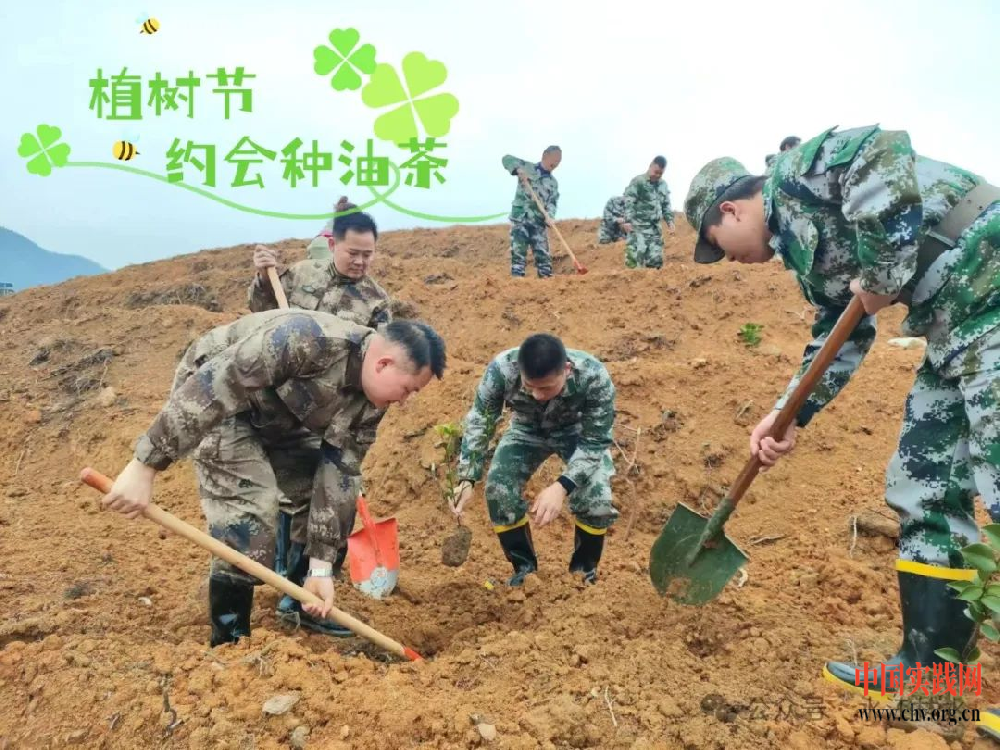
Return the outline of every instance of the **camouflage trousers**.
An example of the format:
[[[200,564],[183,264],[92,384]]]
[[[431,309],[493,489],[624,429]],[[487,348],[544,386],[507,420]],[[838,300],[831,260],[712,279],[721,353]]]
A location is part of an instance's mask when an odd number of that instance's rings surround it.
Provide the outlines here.
[[[602,220],[598,232],[598,244],[610,244],[620,240],[626,238],[627,234],[618,223]]]
[[[556,453],[566,462],[575,450],[578,438],[575,434],[540,435],[513,422],[502,436],[495,451],[486,479],[485,494],[491,522],[494,526],[510,526],[523,519],[529,507],[524,497],[524,487],[529,479],[547,458]],[[598,469],[587,484],[578,487],[569,495],[569,509],[580,523],[602,529],[610,527],[617,520],[618,512],[612,505],[611,478],[615,472],[611,454],[607,450]]]
[[[287,434],[280,438],[264,437],[245,415],[236,415],[225,420],[202,441],[193,455],[202,504],[210,535],[269,568],[274,569],[276,529],[279,509],[291,516],[291,542],[307,542],[310,505],[321,460],[321,442],[319,437],[305,430]],[[353,527],[360,482],[352,479],[350,486],[337,493],[333,503],[340,529],[350,531]],[[212,577],[226,577],[257,585],[260,581],[219,558],[212,557],[211,569]],[[320,487],[317,491],[330,493],[329,487]]]
[[[510,234],[511,262],[511,276],[522,277],[526,274],[527,253],[529,245],[532,248],[537,275],[542,278],[552,276],[551,256],[548,241],[548,237],[545,225],[540,225],[532,223],[512,222]]]
[[[925,358],[907,399],[899,445],[887,469],[886,496],[888,504],[899,514],[901,528],[900,555],[901,559],[950,568],[966,568],[958,549],[980,539],[974,515],[974,499],[978,493],[994,522],[1000,522],[1000,329],[993,329],[938,371]]]
[[[663,263],[663,240],[659,221],[655,225],[646,226],[633,225],[633,230],[628,234],[625,253],[625,265],[629,268],[661,268]]]

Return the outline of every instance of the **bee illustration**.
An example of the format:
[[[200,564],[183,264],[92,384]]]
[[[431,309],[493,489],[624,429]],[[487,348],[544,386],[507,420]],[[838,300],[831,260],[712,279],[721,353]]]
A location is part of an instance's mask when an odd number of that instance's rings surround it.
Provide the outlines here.
[[[139,140],[138,136],[126,135],[123,139],[115,142],[112,148],[112,154],[115,159],[122,161],[127,161],[131,160],[140,153],[137,149],[135,143]]]
[[[157,32],[160,27],[160,23],[155,17],[150,17],[145,13],[135,20],[136,22],[141,24],[140,34],[146,34],[151,35]],[[144,18],[143,16],[148,16]]]

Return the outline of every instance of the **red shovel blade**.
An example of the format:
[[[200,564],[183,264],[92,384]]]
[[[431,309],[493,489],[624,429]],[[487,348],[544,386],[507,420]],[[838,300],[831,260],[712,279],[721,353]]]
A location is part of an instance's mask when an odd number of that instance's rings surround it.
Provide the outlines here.
[[[392,518],[376,523],[371,519],[363,498],[358,498],[358,511],[362,519],[362,528],[350,535],[348,539],[348,557],[351,580],[357,588],[367,595],[379,600],[391,593],[398,581],[399,561],[398,525],[396,519]]]

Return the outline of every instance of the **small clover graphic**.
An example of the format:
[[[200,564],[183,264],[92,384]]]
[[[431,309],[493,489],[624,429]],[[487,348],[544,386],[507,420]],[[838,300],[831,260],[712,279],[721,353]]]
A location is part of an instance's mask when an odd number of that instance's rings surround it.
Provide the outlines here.
[[[337,91],[356,90],[362,86],[362,79],[358,72],[370,75],[376,69],[375,48],[369,44],[357,46],[361,36],[355,28],[331,30],[328,38],[333,48],[322,45],[314,48],[314,71],[322,77],[334,72],[330,85]]]
[[[447,78],[447,70],[443,63],[429,59],[421,52],[411,52],[402,61],[404,84],[393,66],[386,64],[378,64],[368,83],[362,91],[362,100],[368,107],[379,109],[394,105],[399,105],[378,117],[374,125],[375,134],[379,139],[401,143],[419,136],[418,121],[422,125],[427,136],[438,137],[447,135],[450,129],[451,120],[458,111],[459,105],[457,98],[446,92],[424,97],[428,92],[444,84]]]
[[[52,166],[62,167],[67,164],[70,151],[69,145],[57,142],[62,136],[62,131],[57,127],[40,123],[36,129],[37,136],[30,133],[23,133],[17,151],[20,156],[29,160],[26,167],[29,173],[41,176],[47,176],[51,174]]]

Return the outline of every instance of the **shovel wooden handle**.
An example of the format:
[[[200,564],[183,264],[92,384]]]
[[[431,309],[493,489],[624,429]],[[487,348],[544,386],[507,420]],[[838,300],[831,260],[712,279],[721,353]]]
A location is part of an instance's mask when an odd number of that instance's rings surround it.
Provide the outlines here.
[[[573,262],[576,269],[579,274],[587,274],[587,268],[580,263],[559,230],[552,221],[542,203],[533,189],[526,177],[522,182],[523,185],[530,195],[546,220],[551,226],[561,243]]]
[[[791,395],[777,416],[769,435],[779,440],[795,419],[799,411],[845,343],[865,315],[864,307],[859,297],[854,297],[848,305]],[[752,456],[734,482],[720,506],[713,514],[702,535],[702,543],[716,536],[758,474],[763,465],[758,456]]]
[[[272,266],[267,268],[267,275],[271,285],[278,304],[280,309],[288,309],[288,302],[275,267]]]
[[[358,512],[361,517],[362,525],[366,532],[374,553],[377,565],[381,567],[385,567],[383,556],[378,541],[375,523],[371,517],[365,500],[363,496],[358,496],[356,507]]]
[[[322,599],[271,570],[155,505],[151,503],[144,511],[144,516],[174,533],[191,541],[215,555],[299,601],[306,604],[324,604]],[[333,608],[327,618],[349,629],[354,633],[388,651],[411,661],[419,661],[422,657],[413,650],[384,635],[339,609]],[[105,494],[111,491],[113,483],[111,479],[90,468],[85,468],[80,476],[82,482]]]

